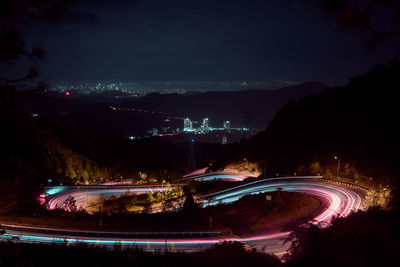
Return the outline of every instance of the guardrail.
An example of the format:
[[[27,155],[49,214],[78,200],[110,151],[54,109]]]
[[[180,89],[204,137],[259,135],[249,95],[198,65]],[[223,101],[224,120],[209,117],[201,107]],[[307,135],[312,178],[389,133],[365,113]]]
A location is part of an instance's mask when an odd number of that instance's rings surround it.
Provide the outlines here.
[[[346,182],[339,181],[326,178],[322,177],[316,178],[312,178],[314,179],[323,180],[321,181],[337,184],[344,185],[356,188],[364,191],[367,192],[369,191],[369,189],[359,185]]]
[[[220,236],[223,232],[215,231],[183,231],[161,232],[120,232],[98,231],[82,230],[60,229],[37,227],[21,226],[5,224],[1,224],[3,229],[12,231],[21,232],[36,233],[47,234],[60,235],[82,237],[89,237],[120,238],[145,238],[149,239],[154,238],[162,238],[166,237],[171,238],[187,238],[210,237],[216,237]]]
[[[116,189],[120,189],[118,188],[125,189],[131,189],[144,188],[163,187],[167,187],[166,183],[165,185],[159,184],[161,185],[125,185],[127,186],[121,185],[86,185],[66,186],[44,186],[43,189],[52,189],[56,188],[65,189],[111,189],[109,188]],[[167,186],[176,186],[181,185],[183,184],[170,184]]]

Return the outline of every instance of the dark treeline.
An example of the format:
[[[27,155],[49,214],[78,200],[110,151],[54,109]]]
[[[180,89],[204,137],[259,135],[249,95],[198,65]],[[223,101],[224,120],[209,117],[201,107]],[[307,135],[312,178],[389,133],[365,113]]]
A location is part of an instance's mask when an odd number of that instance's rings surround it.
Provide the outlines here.
[[[314,225],[304,228],[299,228],[293,232],[291,237],[294,241],[291,246],[289,255],[285,256],[289,266],[393,266],[400,266],[400,249],[399,245],[400,237],[400,215],[398,211],[384,211],[374,208],[364,212],[360,211],[345,218],[338,218],[334,220],[331,226],[327,228],[320,228]]]
[[[22,245],[10,243],[0,243],[0,265],[9,266],[111,266],[115,265],[120,266],[225,266],[243,266],[247,265],[258,266],[281,266],[279,259],[270,255],[253,251],[247,251],[242,243],[227,243],[217,244],[212,248],[202,252],[185,253],[179,252],[174,253],[170,252],[164,254],[161,250],[157,253],[147,252],[139,249],[131,248],[126,248],[122,249],[117,243],[112,251],[105,248],[89,248],[82,244],[75,246],[66,247],[65,245],[56,246],[52,245]]]

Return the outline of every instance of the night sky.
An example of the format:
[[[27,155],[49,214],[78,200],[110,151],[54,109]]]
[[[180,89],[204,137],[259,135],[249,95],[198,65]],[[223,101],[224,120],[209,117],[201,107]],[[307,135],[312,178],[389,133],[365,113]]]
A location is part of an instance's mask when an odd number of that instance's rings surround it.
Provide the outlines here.
[[[210,1],[140,0],[136,1],[122,0],[86,0],[72,7],[62,20],[56,25],[39,23],[30,25],[26,37],[31,44],[42,44],[47,52],[46,60],[39,65],[43,79],[50,81],[104,80],[141,81],[278,81],[299,82],[317,80],[330,85],[343,84],[352,76],[363,73],[378,62],[386,62],[396,55],[400,46],[400,38],[393,39],[371,50],[365,46],[366,37],[355,31],[342,31],[328,18],[318,21],[321,11],[310,6],[298,3],[293,4],[280,0],[260,1],[256,0],[248,1]]]

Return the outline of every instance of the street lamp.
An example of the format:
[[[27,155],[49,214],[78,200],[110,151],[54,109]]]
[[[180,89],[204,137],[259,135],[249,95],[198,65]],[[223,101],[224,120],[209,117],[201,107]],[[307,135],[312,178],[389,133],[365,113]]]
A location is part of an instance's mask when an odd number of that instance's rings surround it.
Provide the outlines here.
[[[340,164],[340,158],[337,156],[335,156],[334,159],[338,161],[337,170],[337,180],[339,180],[339,176]]]
[[[167,241],[167,223],[165,219],[164,218],[165,227],[164,231],[165,245],[165,253],[166,255],[168,250]],[[162,199],[163,197],[162,201],[164,202],[165,200],[164,187],[164,183],[167,181],[163,180],[162,183]]]
[[[246,165],[245,167],[248,172],[249,167],[249,163],[247,158],[244,158],[244,161]]]
[[[162,193],[164,196],[164,185],[166,181],[164,179],[162,182]]]

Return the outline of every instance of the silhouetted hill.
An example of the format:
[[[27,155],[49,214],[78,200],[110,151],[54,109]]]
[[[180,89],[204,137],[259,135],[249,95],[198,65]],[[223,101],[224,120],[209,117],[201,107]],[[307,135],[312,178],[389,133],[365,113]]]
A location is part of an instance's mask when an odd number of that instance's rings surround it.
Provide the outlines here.
[[[312,162],[319,162],[322,167],[318,172],[328,175],[334,173],[336,177],[337,160],[333,156],[338,156],[341,160],[340,175],[362,180],[379,181],[379,184],[394,184],[400,172],[398,167],[400,146],[398,120],[398,105],[400,94],[400,62],[392,62],[387,65],[378,65],[368,73],[351,79],[345,87],[331,88],[317,95],[308,96],[297,101],[290,101],[281,108],[269,125],[266,130],[239,146],[230,146],[220,156],[220,163],[230,159],[238,158],[244,155],[264,163],[268,175],[282,174],[309,173],[309,167]]]
[[[13,88],[2,86],[0,89],[0,120],[2,127],[2,133],[0,159],[0,171],[9,173],[17,180],[23,177],[24,183],[29,183],[35,185],[46,182],[48,178],[65,177],[78,180],[82,177],[81,183],[88,179],[89,175],[95,177],[102,174],[96,172],[100,170],[97,164],[88,158],[72,150],[61,141],[55,130],[42,122],[39,117],[33,117],[21,110],[16,104],[14,100],[15,92]]]

